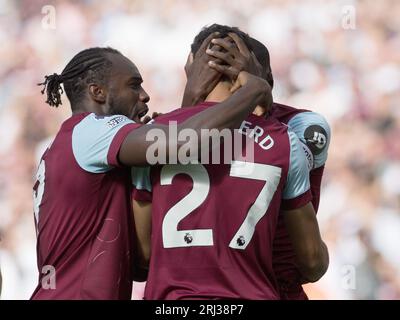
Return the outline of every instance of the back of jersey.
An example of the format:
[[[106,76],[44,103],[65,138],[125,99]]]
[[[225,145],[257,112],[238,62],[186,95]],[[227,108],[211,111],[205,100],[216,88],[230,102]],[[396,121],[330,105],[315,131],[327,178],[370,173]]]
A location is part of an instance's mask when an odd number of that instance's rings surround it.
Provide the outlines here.
[[[238,134],[250,137],[254,146],[254,162],[246,162],[236,158],[227,164],[207,164],[167,165],[151,169],[152,199],[152,255],[149,276],[145,293],[145,299],[279,299],[272,267],[272,245],[282,197],[287,197],[287,206],[298,207],[309,201],[309,185],[299,172],[307,166],[303,153],[299,153],[303,158],[298,158],[296,174],[290,172],[289,164],[298,147],[296,137],[288,133],[286,126],[275,120],[252,115],[243,122]],[[180,122],[211,105],[204,104],[200,106],[182,109],[160,117],[157,121],[161,123],[167,123],[172,120]]]

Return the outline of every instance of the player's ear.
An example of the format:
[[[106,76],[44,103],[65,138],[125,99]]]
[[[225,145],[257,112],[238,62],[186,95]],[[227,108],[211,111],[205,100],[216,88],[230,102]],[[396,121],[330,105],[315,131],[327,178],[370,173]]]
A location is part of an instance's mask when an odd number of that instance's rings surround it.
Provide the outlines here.
[[[107,94],[104,88],[96,84],[90,84],[89,87],[89,94],[92,99],[98,103],[103,104],[105,103],[107,98]]]
[[[269,84],[270,84],[271,88],[273,88],[274,82],[273,76],[271,71],[269,69],[269,72],[267,74],[266,79]]]
[[[193,62],[194,56],[192,52],[190,52],[188,56],[187,61],[184,68],[186,75],[187,76],[188,76],[189,68]]]

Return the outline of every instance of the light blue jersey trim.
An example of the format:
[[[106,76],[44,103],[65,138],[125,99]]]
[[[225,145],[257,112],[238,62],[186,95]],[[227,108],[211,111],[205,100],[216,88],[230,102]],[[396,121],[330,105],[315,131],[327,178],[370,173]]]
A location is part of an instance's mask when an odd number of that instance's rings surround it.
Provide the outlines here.
[[[152,192],[152,188],[150,176],[150,167],[132,167],[131,169],[132,183],[136,188],[138,190],[146,190],[150,192]]]
[[[86,171],[93,173],[103,173],[113,169],[108,163],[107,157],[109,149],[114,138],[120,129],[126,125],[134,122],[128,118],[122,115],[104,116],[97,116],[93,113],[88,115],[79,123],[74,127],[72,135],[72,147],[75,158],[80,167]]]
[[[287,200],[289,199],[293,199],[303,194],[310,189],[308,162],[304,153],[303,148],[296,134],[289,129],[288,132],[290,143],[290,161],[287,179],[282,198]]]
[[[317,113],[313,112],[303,112],[296,115],[288,122],[288,126],[292,129],[301,141],[305,144],[312,150],[312,148],[309,141],[306,141],[305,134],[307,129],[313,126],[320,126],[325,130],[326,134],[320,137],[326,140],[321,146],[317,153],[313,152],[313,168],[318,168],[324,165],[327,159],[328,155],[328,151],[331,138],[331,131],[329,125],[323,116]]]

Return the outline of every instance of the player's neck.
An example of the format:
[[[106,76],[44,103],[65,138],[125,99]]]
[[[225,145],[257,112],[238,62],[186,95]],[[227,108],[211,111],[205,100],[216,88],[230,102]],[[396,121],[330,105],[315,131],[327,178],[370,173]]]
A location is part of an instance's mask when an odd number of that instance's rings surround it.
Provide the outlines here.
[[[215,87],[209,94],[205,100],[205,101],[220,102],[224,101],[225,100],[231,96],[232,94],[230,91],[231,85],[229,82],[225,81],[220,81]]]
[[[205,101],[216,102],[221,102],[225,100],[231,96],[232,94],[230,91],[231,85],[229,82],[225,81],[220,81],[216,86],[209,94],[205,100]],[[259,116],[263,116],[267,113],[265,108],[261,106],[258,106],[254,109],[253,114]]]
[[[104,104],[102,105],[96,104],[86,101],[83,103],[78,103],[73,106],[72,107],[72,113],[73,115],[81,113],[85,113],[87,112],[94,113],[97,115],[108,115],[109,113],[109,109],[108,105]]]

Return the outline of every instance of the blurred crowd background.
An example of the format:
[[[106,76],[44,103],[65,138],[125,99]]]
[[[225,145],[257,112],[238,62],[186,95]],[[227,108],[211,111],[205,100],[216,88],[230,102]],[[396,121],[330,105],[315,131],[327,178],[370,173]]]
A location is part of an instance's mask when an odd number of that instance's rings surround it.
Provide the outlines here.
[[[54,136],[60,125],[71,113],[65,94],[61,108],[53,109],[46,104],[37,84],[47,74],[60,73],[65,65],[78,51],[91,46],[113,46],[134,61],[144,77],[144,87],[151,97],[149,105],[152,111],[166,112],[180,106],[185,80],[183,69],[192,40],[202,27],[215,22],[237,26],[269,47],[275,80],[274,97],[275,101],[313,110],[324,115],[331,126],[333,135],[323,183],[320,208],[318,216],[324,238],[328,244],[331,259],[329,271],[319,282],[305,287],[312,299],[400,299],[400,44],[400,0],[333,1],[249,0],[208,0],[56,1],[0,0],[0,265],[3,276],[3,299],[28,299],[37,281],[35,234],[32,204],[32,188],[37,164],[42,152]],[[142,289],[138,286],[135,295]]]

